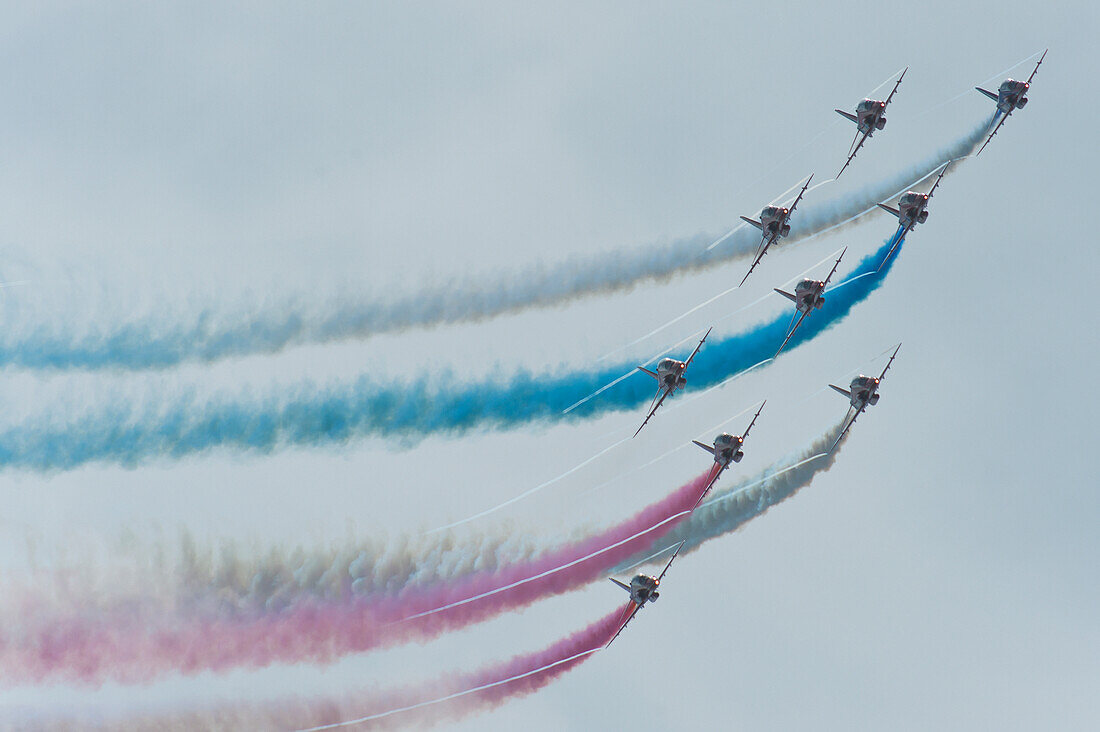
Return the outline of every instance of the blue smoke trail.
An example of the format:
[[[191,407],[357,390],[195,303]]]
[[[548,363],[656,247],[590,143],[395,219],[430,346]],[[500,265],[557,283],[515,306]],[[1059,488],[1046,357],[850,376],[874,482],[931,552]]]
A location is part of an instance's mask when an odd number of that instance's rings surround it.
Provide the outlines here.
[[[254,401],[218,400],[200,404],[184,397],[137,415],[118,405],[100,414],[83,417],[68,425],[22,425],[0,432],[0,466],[42,470],[70,469],[96,460],[131,466],[157,456],[178,458],[217,447],[266,452],[290,445],[313,446],[333,445],[368,436],[390,437],[407,443],[432,433],[459,434],[475,428],[506,429],[528,422],[577,420],[608,412],[635,408],[651,400],[655,387],[651,379],[639,373],[563,415],[564,410],[634,365],[623,363],[592,371],[547,375],[522,371],[507,380],[489,379],[476,383],[457,383],[451,375],[408,383],[378,384],[363,376],[352,384],[317,390],[305,385],[291,396],[280,395]],[[772,357],[791,320],[787,311],[768,323],[705,346],[687,374],[691,390],[716,384],[725,378]],[[880,262],[893,245],[897,233],[876,252],[864,258],[843,284],[829,290],[823,307],[805,320],[783,353],[810,340],[837,323],[882,284],[900,254],[903,241],[880,271]]]
[[[552,265],[539,265],[492,280],[428,288],[395,298],[356,294],[339,297],[330,303],[305,307],[291,299],[231,312],[208,307],[196,312],[147,315],[129,322],[108,324],[85,331],[65,320],[54,323],[29,323],[19,328],[18,312],[7,315],[12,326],[0,333],[0,364],[36,369],[166,368],[188,361],[208,362],[227,357],[276,352],[293,345],[323,343],[421,327],[483,320],[510,312],[565,303],[580,297],[623,291],[645,281],[666,281],[674,276],[716,266],[752,254],[760,239],[756,229],[738,228],[716,242],[713,236],[692,236],[664,244],[568,260]],[[978,126],[923,161],[836,201],[805,201],[794,215],[792,235],[782,243],[785,247],[877,211],[876,204],[906,190],[948,161],[968,155],[982,139],[989,124],[985,119]]]

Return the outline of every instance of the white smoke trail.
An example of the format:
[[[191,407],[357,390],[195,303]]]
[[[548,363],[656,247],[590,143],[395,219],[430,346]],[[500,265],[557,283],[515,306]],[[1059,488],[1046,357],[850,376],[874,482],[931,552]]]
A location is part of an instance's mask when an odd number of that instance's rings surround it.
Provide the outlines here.
[[[773,506],[791,497],[812,482],[813,478],[832,467],[843,445],[851,433],[845,436],[834,450],[828,451],[842,429],[844,422],[840,422],[796,455],[778,463],[761,477],[741,482],[725,490],[716,492],[695,510],[687,520],[678,525],[662,539],[662,543],[685,541],[682,553],[690,553],[707,541],[736,530],[751,520],[764,514]],[[632,566],[638,559],[631,559],[622,566]]]
[[[753,253],[760,238],[756,230],[737,229],[720,246],[708,251],[704,247],[713,237],[690,237],[666,245],[624,250],[547,265],[539,265],[495,279],[424,289],[394,297],[364,298],[356,293],[322,306],[305,307],[288,299],[271,306],[246,306],[233,314],[208,308],[196,314],[189,310],[123,319],[113,325],[91,324],[75,325],[67,319],[46,325],[33,320],[41,315],[25,308],[27,322],[0,332],[0,364],[32,368],[164,368],[186,361],[207,361],[248,353],[274,352],[291,345],[329,342],[412,328],[482,320],[509,312],[564,303],[581,297],[611,293],[715,266]],[[811,200],[801,204],[792,221],[794,227],[784,247],[877,211],[875,204],[908,187],[945,162],[967,155],[980,140],[987,122],[944,149],[886,179],[835,200],[815,205]]]

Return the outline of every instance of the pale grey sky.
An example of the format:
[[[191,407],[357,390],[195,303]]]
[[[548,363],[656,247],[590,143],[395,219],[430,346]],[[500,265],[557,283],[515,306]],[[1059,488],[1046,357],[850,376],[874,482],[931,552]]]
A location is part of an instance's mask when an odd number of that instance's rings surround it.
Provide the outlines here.
[[[909,64],[885,130],[867,144],[836,190],[881,178],[967,129],[993,106],[970,87],[1049,45],[1027,109],[1013,116],[987,150],[946,179],[886,284],[837,328],[715,396],[654,420],[638,440],[478,530],[530,532],[550,538],[633,511],[701,471],[700,456],[683,451],[632,480],[590,493],[589,488],[766,396],[770,400],[739,471],[748,474],[807,444],[844,412],[839,396],[812,393],[901,340],[904,344],[877,406],[861,419],[835,467],[792,501],[676,564],[661,598],[617,643],[542,691],[454,725],[472,730],[650,727],[657,729],[1091,729],[1100,713],[1100,628],[1096,623],[1099,496],[1088,448],[1095,439],[1097,320],[1086,294],[1098,261],[1087,198],[1099,161],[1088,127],[1100,111],[1091,87],[1097,8],[1015,4],[642,5],[373,7],[268,5],[261,8],[6,6],[0,29],[0,245],[0,274],[31,283],[0,292],[9,329],[137,316],[159,306],[323,298],[340,288],[400,289],[727,228],[808,173],[829,178],[842,163],[852,132],[836,113]],[[132,532],[193,532],[200,540],[311,545],[344,532],[416,532],[505,499],[578,463],[635,416],[616,414],[589,423],[426,440],[412,448],[373,442],[260,457],[220,453],[133,469],[97,466],[59,475],[4,474],[0,560],[16,572],[25,565],[25,535],[56,554]],[[32,415],[68,414],[74,403],[188,388],[233,391],[389,369],[544,369],[591,360],[740,279],[741,263],[626,294],[493,321],[147,374],[6,372],[4,424]],[[600,616],[621,599],[608,582],[430,643],[349,661],[308,683],[342,689],[472,667],[543,645]],[[751,300],[846,243],[863,255],[893,232],[889,218],[881,218],[765,260],[745,289],[686,322],[679,336]],[[277,682],[261,675],[241,682],[244,697]],[[744,326],[782,307],[770,302]]]

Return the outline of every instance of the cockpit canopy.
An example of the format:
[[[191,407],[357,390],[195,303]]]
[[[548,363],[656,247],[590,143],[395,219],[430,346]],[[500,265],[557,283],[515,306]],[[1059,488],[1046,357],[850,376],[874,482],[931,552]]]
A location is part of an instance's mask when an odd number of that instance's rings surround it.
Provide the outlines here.
[[[813,289],[818,286],[819,282],[811,279],[802,279],[798,284],[795,291],[808,291]]]
[[[760,215],[762,220],[766,220],[768,219],[773,220],[779,218],[783,215],[784,211],[782,208],[775,206],[767,206],[762,211]]]
[[[1022,82],[1008,78],[1000,85],[999,91],[1006,92],[1014,92],[1023,86],[1025,82]]]
[[[913,191],[910,191],[902,195],[899,201],[899,206],[904,207],[911,207],[922,204],[924,200],[924,195]]]
[[[879,103],[878,101],[870,99],[863,99],[857,106],[857,112],[867,112],[876,109]]]
[[[645,589],[652,590],[656,585],[656,578],[642,574],[638,574],[631,581],[632,587],[639,589]]]
[[[658,364],[658,371],[672,371],[676,366],[678,362],[671,358],[666,358],[661,360]]]
[[[721,448],[728,447],[734,443],[736,438],[732,435],[728,433],[723,433],[716,437],[714,441],[716,448]]]
[[[851,385],[853,388],[860,387],[866,388],[874,384],[875,378],[860,374],[853,380]]]

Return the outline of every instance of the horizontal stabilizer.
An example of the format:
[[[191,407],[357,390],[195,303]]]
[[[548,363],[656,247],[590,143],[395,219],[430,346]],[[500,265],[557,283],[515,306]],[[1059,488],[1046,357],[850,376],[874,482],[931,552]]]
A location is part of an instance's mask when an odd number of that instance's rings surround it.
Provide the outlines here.
[[[696,440],[691,441],[696,445],[705,450],[709,453],[713,455],[714,453],[714,449],[713,447],[700,442]]]
[[[976,90],[982,93],[991,99],[996,102],[999,101],[998,95],[989,91],[976,87],[975,88]]]
[[[837,113],[850,120],[853,122],[858,124],[858,118],[854,115],[850,113],[845,112],[839,109],[834,109]]]
[[[762,224],[760,222],[756,221],[742,215],[740,218],[760,230],[763,230]]]
[[[897,209],[888,206],[884,204],[879,203],[878,206],[882,209],[890,213],[896,217],[900,219],[900,211]]]
[[[613,578],[609,578],[611,581],[628,592],[629,594],[631,591],[629,585],[625,584],[624,583]]]
[[[845,396],[850,399],[851,397],[851,392],[847,390],[841,388],[830,384],[830,388],[831,388],[839,393],[843,394]]]
[[[785,297],[793,302],[797,302],[795,295],[784,291],[777,288],[773,288],[775,292]]]
[[[654,372],[643,367],[640,366],[636,369],[651,376],[659,381],[659,377],[657,373]]]

